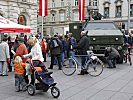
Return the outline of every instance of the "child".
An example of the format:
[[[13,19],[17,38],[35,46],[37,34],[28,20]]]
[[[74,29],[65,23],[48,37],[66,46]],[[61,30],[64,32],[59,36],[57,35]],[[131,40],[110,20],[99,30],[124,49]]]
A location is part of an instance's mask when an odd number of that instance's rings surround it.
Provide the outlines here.
[[[15,74],[15,86],[16,92],[19,92],[20,90],[20,84],[22,87],[22,91],[26,91],[27,87],[26,89],[26,83],[24,79],[24,73],[25,69],[24,71],[25,63],[23,63],[21,57],[20,56],[16,56],[14,60],[14,66],[15,72],[14,70]]]

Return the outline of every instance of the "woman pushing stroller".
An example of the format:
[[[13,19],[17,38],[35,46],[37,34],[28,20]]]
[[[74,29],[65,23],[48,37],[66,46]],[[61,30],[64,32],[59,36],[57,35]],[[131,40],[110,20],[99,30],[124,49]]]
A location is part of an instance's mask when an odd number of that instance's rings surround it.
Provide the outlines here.
[[[22,56],[22,58],[26,58],[30,56],[32,57],[31,68],[32,66],[33,72],[33,77],[31,77],[31,83],[27,86],[27,90],[30,95],[34,95],[35,91],[35,89],[38,90],[43,90],[45,92],[50,88],[51,88],[51,92],[52,96],[56,98],[59,97],[60,93],[59,89],[56,86],[55,88],[56,83],[54,83],[54,79],[49,75],[53,73],[51,72],[47,72],[47,70],[43,62],[44,60],[43,55],[42,57],[42,52],[41,47],[37,41],[36,42],[36,38],[32,38],[30,39],[29,39],[28,43],[32,46],[31,51],[30,53]],[[38,81],[38,83],[35,83],[35,79],[39,80]],[[57,93],[56,95],[54,91],[58,92]]]

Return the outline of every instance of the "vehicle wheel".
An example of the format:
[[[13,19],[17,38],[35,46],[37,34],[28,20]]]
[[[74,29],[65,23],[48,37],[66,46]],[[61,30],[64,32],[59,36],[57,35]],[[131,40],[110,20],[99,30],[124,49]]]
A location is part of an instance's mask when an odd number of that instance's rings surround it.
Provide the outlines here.
[[[35,93],[35,87],[31,84],[27,86],[27,91],[29,95],[33,96]]]
[[[95,77],[100,75],[103,71],[104,66],[103,62],[99,59],[95,59],[95,60],[90,59],[87,63],[88,70],[88,74]]]
[[[62,67],[62,71],[65,75],[70,76],[75,73],[77,64],[76,65],[76,61],[71,58],[67,58],[69,59],[65,59],[64,62],[65,66]],[[71,62],[72,65],[68,64]]]
[[[127,63],[127,55],[125,54],[123,58],[124,62]]]
[[[123,51],[119,51],[120,57],[117,58],[117,62],[118,64],[122,64],[123,63],[124,55]]]
[[[51,93],[54,98],[58,98],[60,95],[60,91],[57,87],[53,86],[51,89]]]

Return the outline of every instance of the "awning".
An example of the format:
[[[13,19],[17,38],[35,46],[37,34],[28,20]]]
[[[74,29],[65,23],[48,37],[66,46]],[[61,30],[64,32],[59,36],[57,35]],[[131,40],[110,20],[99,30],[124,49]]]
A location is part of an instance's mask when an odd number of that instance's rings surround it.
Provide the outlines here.
[[[0,17],[0,32],[2,33],[7,32],[5,33],[18,32],[30,32],[31,31],[31,27],[30,26],[26,26],[18,24],[8,20],[1,16]]]

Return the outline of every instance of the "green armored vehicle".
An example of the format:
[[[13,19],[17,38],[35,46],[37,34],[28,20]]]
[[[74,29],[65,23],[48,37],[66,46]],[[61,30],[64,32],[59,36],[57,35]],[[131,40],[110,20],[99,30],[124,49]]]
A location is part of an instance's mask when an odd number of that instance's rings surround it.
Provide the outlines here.
[[[116,48],[119,52],[121,56],[119,60],[118,58],[118,63],[122,63],[123,61],[123,52],[122,48],[123,44],[123,34],[115,25],[112,21],[105,21],[101,20],[99,21],[90,21],[85,24],[83,28],[84,30],[85,32],[86,30],[88,37],[90,46],[90,50],[91,48],[95,54],[96,53],[103,54],[105,50],[105,48],[109,46],[112,47]],[[74,34],[76,34],[75,32]]]

